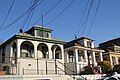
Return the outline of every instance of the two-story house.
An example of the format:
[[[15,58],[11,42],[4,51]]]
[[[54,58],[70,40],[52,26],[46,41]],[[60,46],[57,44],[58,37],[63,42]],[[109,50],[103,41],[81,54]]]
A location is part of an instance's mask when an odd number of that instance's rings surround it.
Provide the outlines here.
[[[105,51],[98,48],[95,48],[95,44],[94,40],[84,37],[82,37],[68,42],[65,44],[65,54],[64,52],[65,56],[65,65],[71,69],[74,70],[75,73],[80,74],[83,70],[85,66],[89,66],[93,67],[97,66],[97,62],[99,61],[103,61],[102,52],[103,52]],[[66,69],[66,73],[73,74],[75,74],[70,71],[71,70]]]
[[[64,51],[63,44],[66,43],[60,40],[57,40],[52,38],[51,35],[52,30],[50,29],[43,28],[42,26],[33,26],[32,28],[25,32],[22,32],[22,30],[20,30],[20,33],[15,35],[6,41],[2,44],[0,46],[0,69],[4,71],[6,71],[7,74],[59,74],[64,74],[64,66],[60,63],[64,63]]]
[[[118,60],[120,57],[120,38],[115,38],[117,39],[113,39],[99,44],[99,47],[104,50],[106,51],[103,53],[103,60],[108,61],[110,61],[111,65],[113,66],[117,64],[118,64]]]

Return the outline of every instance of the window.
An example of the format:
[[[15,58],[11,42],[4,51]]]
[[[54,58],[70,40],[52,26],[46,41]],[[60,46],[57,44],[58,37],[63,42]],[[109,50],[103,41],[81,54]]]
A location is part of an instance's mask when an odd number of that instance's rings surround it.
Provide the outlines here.
[[[91,47],[91,42],[89,40],[87,43],[87,47],[91,48],[89,47]]]
[[[115,57],[112,56],[112,64],[115,65],[116,65],[116,61]]]
[[[37,30],[37,36],[42,37],[49,38],[49,33],[44,31]]]
[[[68,51],[68,54],[69,62],[74,62],[74,55],[73,51]]]
[[[78,51],[78,61],[83,61],[84,60],[84,56],[83,51]]]
[[[2,48],[2,63],[5,63],[5,48],[6,47]]]
[[[44,32],[43,34],[43,38],[44,37],[48,38],[49,36],[48,32]]]

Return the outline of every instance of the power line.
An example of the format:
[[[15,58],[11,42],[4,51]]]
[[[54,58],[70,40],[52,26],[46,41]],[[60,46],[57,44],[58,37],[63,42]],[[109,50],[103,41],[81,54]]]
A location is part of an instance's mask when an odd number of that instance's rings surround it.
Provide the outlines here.
[[[23,22],[23,26],[22,24],[21,29],[24,27],[30,15],[32,10],[34,9],[32,8],[26,15],[25,20]],[[34,6],[34,0],[31,0],[28,10],[33,4]]]
[[[93,19],[88,32],[87,35],[88,36],[89,35],[93,25],[96,17],[96,15],[98,11],[100,6],[101,0],[99,0],[95,13],[93,17]]]
[[[81,31],[82,26],[81,28],[80,25],[81,24],[84,18],[85,14],[86,11],[90,0],[87,0],[87,2],[83,12],[80,20],[78,24],[77,28],[75,32],[75,34],[76,36],[79,30],[79,27]]]
[[[13,0],[8,11],[6,16],[0,28],[1,30],[4,25],[9,15],[14,4],[15,0]]]
[[[86,9],[87,12],[85,17],[82,23],[81,22],[81,26],[82,27],[78,28],[78,32],[76,33],[79,33],[82,29],[83,28],[85,28],[85,25],[87,21],[87,19],[89,16],[92,5],[94,0],[92,0],[90,3],[89,7],[88,8],[88,12]],[[83,30],[84,33],[84,29]],[[87,6],[87,5],[86,4],[86,6]]]
[[[37,5],[36,3],[38,2],[34,3],[36,4],[34,5],[29,9],[26,11],[16,19],[12,22],[3,28],[1,29],[3,30],[0,30],[1,31],[4,30],[9,27],[15,23],[21,18],[30,10],[34,7],[36,7],[44,1],[45,0],[41,0]],[[38,0],[38,1],[39,1],[40,0]]]
[[[27,15],[25,20],[22,26],[21,27],[22,30],[25,26],[30,17],[32,17],[35,7],[33,7],[28,13],[28,15]],[[35,4],[36,2],[37,4],[37,0],[32,0],[30,4],[30,7],[29,8]],[[31,14],[32,14],[32,15],[31,16]]]
[[[43,16],[44,17],[45,16],[57,6],[62,0],[59,0],[56,4],[49,9]],[[42,17],[41,17],[33,23],[33,25],[37,23],[38,21],[42,19]]]
[[[34,8],[31,13],[30,18],[29,18],[27,26],[26,25],[25,31],[26,31],[29,25],[32,18],[33,14],[35,10],[35,8]]]
[[[53,21],[65,11],[73,2],[75,0],[72,0],[60,13],[55,16],[52,20],[45,24],[45,26],[49,24]]]
[[[92,0],[87,14],[86,19],[84,23],[82,34],[82,36],[83,36],[86,26],[86,25],[88,21],[89,16],[92,6],[92,5],[94,1],[95,0]]]

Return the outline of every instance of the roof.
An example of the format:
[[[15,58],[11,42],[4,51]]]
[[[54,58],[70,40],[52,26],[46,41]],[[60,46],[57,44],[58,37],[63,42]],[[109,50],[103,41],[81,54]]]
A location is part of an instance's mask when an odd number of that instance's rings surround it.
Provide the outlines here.
[[[101,43],[100,44],[100,45],[105,44],[113,45],[117,45],[120,46],[120,38],[116,38],[116,39],[109,40],[105,42]]]
[[[80,42],[78,41],[85,39],[89,39],[87,40],[95,41],[91,39],[86,37],[80,37],[82,38],[75,39],[66,43],[65,46],[65,48],[77,45],[84,47],[84,45],[80,44]]]
[[[74,39],[78,41],[84,39],[85,39],[93,41],[95,41],[87,37],[80,37],[82,38]]]
[[[28,40],[39,41],[51,43],[61,44],[65,44],[65,42],[60,40],[53,39],[45,38],[35,37],[25,33],[21,34],[23,33],[16,35],[15,35],[0,45],[0,49],[3,45],[4,46],[16,39],[24,39]]]
[[[100,48],[105,50],[107,52],[112,51],[114,50],[109,47],[111,47],[117,45],[115,46],[120,46],[120,38],[115,38],[117,39],[113,39],[99,44],[99,46]]]

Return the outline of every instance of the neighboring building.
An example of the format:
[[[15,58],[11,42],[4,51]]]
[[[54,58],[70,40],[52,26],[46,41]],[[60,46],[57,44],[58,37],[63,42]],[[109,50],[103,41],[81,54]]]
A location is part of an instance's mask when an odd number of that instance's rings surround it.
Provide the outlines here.
[[[110,40],[106,42],[104,42],[100,44],[99,45],[100,48],[106,51],[103,53],[103,60],[108,61],[110,61],[111,65],[113,66],[117,64],[118,64],[118,60],[120,57],[120,38],[118,38],[116,39]]]
[[[63,63],[64,65],[64,49],[63,45],[65,42],[59,40],[53,39],[52,40],[51,34],[52,30],[51,29],[47,29],[40,26],[34,26],[26,32],[24,33],[20,33],[16,35],[15,35],[2,44],[0,46],[0,69],[7,72],[7,74],[17,74],[21,75],[26,74],[65,74],[64,71],[65,71],[64,68]],[[22,31],[23,30],[19,31],[22,32]],[[56,61],[55,59],[56,57]]]
[[[83,69],[85,66],[89,66],[93,67],[97,66],[97,62],[99,61],[103,61],[102,52],[103,52],[105,51],[97,48],[95,48],[94,42],[95,41],[85,37],[82,37],[77,39],[76,39],[66,43],[65,46],[65,65],[71,69],[74,70],[75,73],[80,74],[81,71],[83,71]],[[66,73],[73,74],[69,69],[66,69]]]

